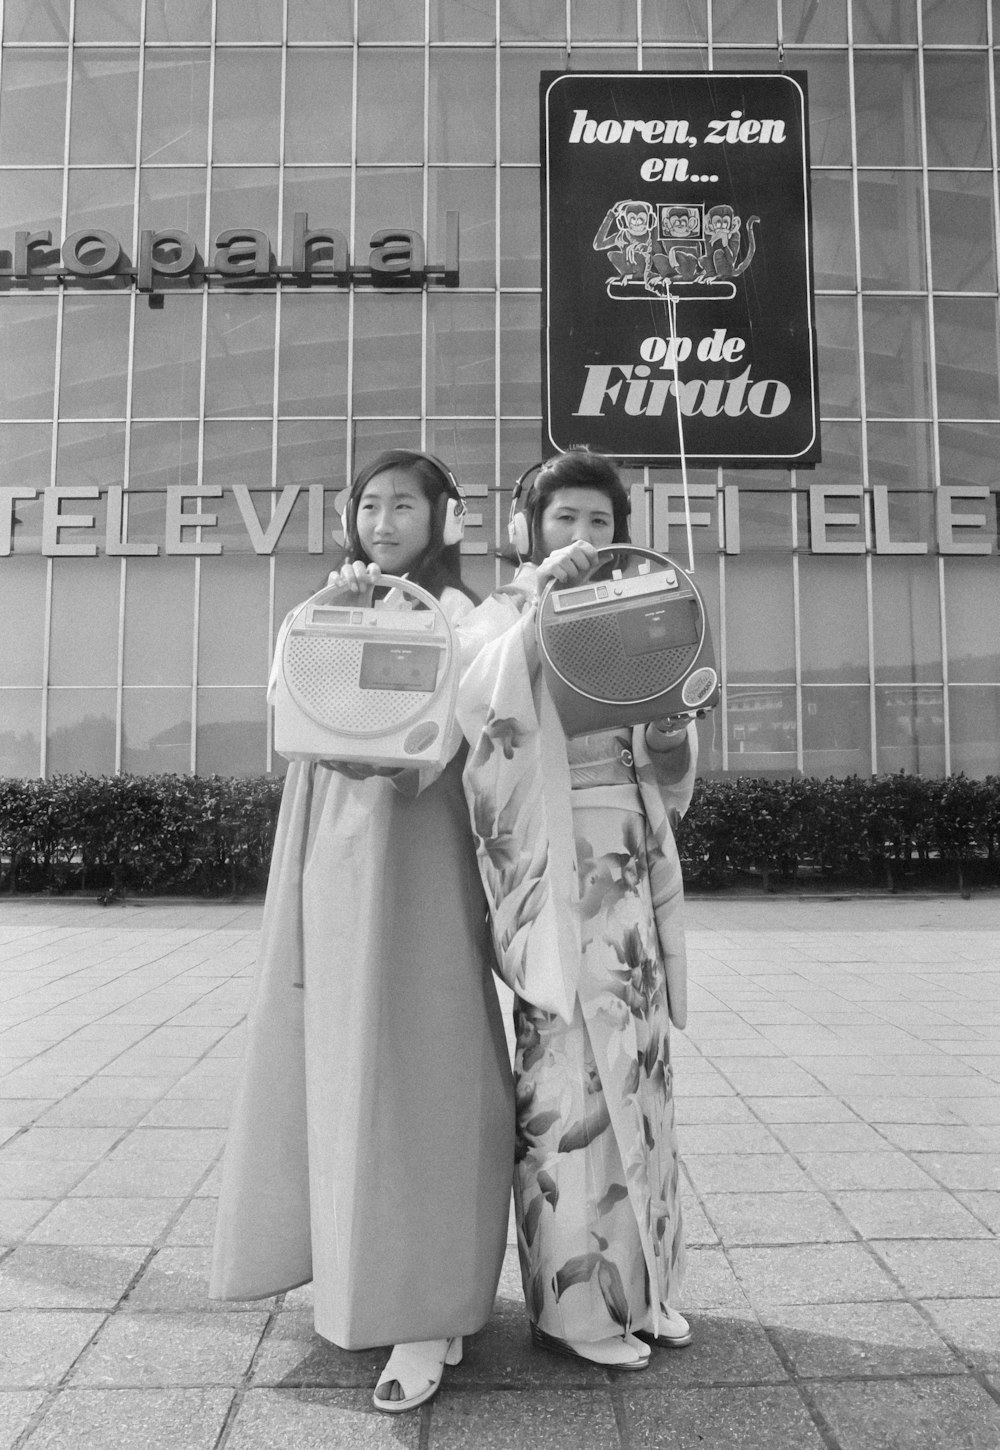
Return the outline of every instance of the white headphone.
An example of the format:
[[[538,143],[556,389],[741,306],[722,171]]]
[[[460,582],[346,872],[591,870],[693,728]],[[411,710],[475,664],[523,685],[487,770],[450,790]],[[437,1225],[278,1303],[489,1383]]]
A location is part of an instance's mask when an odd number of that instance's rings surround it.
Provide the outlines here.
[[[530,494],[532,485],[525,489],[526,482],[532,474],[544,471],[547,465],[542,461],[531,465],[519,476],[514,485],[508,519],[508,540],[520,560],[528,558],[532,550],[531,528],[527,512],[527,498]],[[525,494],[525,504],[520,502]]]

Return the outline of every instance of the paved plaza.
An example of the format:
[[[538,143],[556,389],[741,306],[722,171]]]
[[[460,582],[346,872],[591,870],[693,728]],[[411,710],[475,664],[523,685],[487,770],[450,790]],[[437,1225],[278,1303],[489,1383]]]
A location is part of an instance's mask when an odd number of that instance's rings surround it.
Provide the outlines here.
[[[205,1297],[219,1169],[261,914],[260,904],[0,902],[0,1450],[333,1450],[375,1447],[606,1450],[1000,1450],[1000,896],[972,898],[694,899],[688,909],[693,998],[689,1030],[673,1039],[690,1260],[682,1307],[696,1332],[690,1349],[657,1351],[643,1374],[604,1372],[531,1349],[512,1249],[493,1316],[432,1404],[397,1420],[373,1411],[370,1391],[385,1354],[340,1352],[313,1334],[308,1288],[268,1301],[223,1306]]]

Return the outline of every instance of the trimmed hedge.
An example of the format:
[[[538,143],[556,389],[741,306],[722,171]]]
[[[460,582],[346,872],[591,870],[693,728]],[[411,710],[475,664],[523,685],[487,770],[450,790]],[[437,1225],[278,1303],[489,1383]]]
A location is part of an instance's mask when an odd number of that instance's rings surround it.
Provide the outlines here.
[[[698,782],[692,805],[677,834],[687,884],[705,889],[759,882],[765,889],[814,882],[895,889],[912,884],[969,890],[973,884],[1000,885],[1000,778],[927,780],[903,774],[867,778],[774,780],[743,777]],[[90,776],[81,774],[39,779],[0,778],[0,886],[10,892],[178,893],[212,895],[254,894],[264,889],[282,789],[281,779],[153,775]]]

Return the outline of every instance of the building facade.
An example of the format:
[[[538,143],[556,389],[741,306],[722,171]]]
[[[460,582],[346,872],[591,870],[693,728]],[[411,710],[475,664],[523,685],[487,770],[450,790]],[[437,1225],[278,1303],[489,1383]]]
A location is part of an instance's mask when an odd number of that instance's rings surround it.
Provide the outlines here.
[[[539,456],[541,303],[538,81],[543,70],[802,71],[808,75],[822,460],[813,470],[692,470],[694,557],[726,683],[722,705],[702,728],[707,773],[1000,773],[1000,599],[996,505],[1000,451],[996,13],[984,0],[282,0],[4,0],[0,85],[0,773],[277,771],[264,692],[273,638],[286,609],[321,585],[337,558],[333,499],[357,465],[385,446],[425,447],[449,461],[471,497],[466,574],[482,590],[506,575],[497,557],[514,478]],[[402,228],[422,239],[431,274],[423,286],[309,285],[277,270],[294,254],[296,215],[347,238],[352,265],[366,266],[373,233]],[[669,550],[684,527],[676,471],[629,469],[636,540]],[[143,257],[144,233],[180,233],[193,239],[211,276],[165,276],[184,246],[159,251],[164,271],[151,293],[120,273]],[[241,276],[238,236],[266,237],[273,275]],[[443,285],[451,212],[460,214],[458,286]]]

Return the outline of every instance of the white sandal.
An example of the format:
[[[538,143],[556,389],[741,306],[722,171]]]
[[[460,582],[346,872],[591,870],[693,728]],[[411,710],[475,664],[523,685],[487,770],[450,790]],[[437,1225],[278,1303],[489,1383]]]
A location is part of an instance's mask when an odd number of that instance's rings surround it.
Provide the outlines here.
[[[532,1322],[531,1331],[533,1343],[554,1353],[605,1367],[627,1370],[638,1370],[646,1368],[650,1361],[650,1350],[630,1333],[587,1342],[565,1340],[549,1334]]]
[[[376,1409],[386,1413],[400,1413],[416,1408],[432,1397],[440,1386],[445,1365],[456,1365],[461,1362],[463,1353],[462,1336],[452,1338],[404,1343],[395,1346],[374,1390],[373,1401]],[[394,1387],[399,1391],[398,1395],[393,1393]]]

